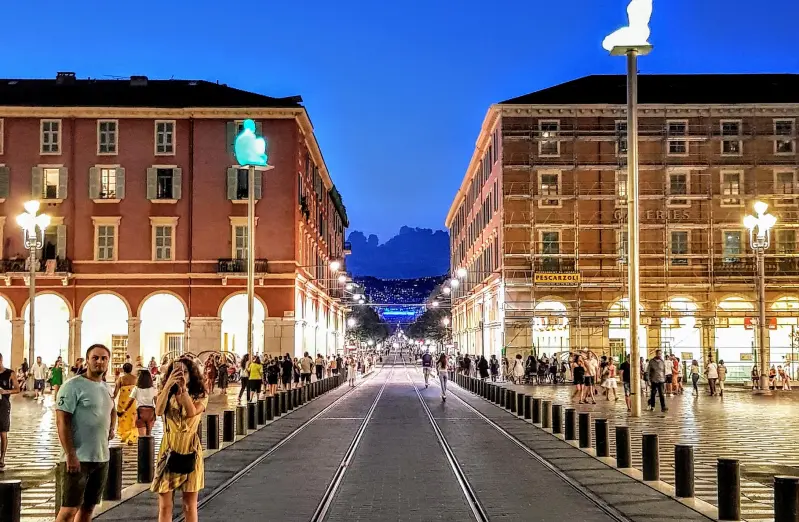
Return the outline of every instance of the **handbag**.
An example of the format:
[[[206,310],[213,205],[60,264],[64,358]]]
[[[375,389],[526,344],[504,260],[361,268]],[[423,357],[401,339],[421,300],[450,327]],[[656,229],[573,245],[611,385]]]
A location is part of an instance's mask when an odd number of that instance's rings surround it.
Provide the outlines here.
[[[193,452],[185,454],[170,450],[169,450],[167,455],[166,464],[166,470],[171,473],[181,475],[187,475],[195,471],[196,463],[197,453]]]

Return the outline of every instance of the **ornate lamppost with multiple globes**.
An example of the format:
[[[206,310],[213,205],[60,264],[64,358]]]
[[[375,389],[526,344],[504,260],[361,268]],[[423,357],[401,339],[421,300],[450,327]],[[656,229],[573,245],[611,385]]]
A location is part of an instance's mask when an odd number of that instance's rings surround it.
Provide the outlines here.
[[[35,281],[38,264],[35,252],[43,247],[45,232],[50,223],[50,217],[46,214],[38,214],[40,203],[34,200],[24,204],[25,212],[17,216],[17,222],[23,230],[25,247],[29,252],[29,333],[28,359],[31,366],[34,362],[35,356],[35,296],[36,290]]]

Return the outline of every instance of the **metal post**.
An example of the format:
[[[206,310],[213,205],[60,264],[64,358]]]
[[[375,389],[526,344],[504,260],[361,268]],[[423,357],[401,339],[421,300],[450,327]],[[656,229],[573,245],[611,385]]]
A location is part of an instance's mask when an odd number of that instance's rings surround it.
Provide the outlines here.
[[[775,522],[796,522],[799,518],[799,477],[789,476],[774,476],[774,518]]]
[[[595,419],[594,425],[595,431],[596,453],[597,457],[610,457],[609,448],[609,436],[608,423],[607,419]]]
[[[766,321],[765,275],[764,252],[764,248],[756,248],[756,252],[758,279],[758,294],[759,308],[758,331],[758,337],[760,364],[760,382],[761,392],[769,392],[769,387],[768,377],[769,369],[769,350],[767,346],[768,340],[768,333]]]
[[[533,424],[540,424],[542,421],[541,417],[542,417],[542,398],[533,398],[532,405],[531,420]]]
[[[552,434],[561,434],[563,431],[563,406],[559,404],[553,404],[552,407]]]
[[[624,469],[632,467],[630,430],[628,426],[616,426],[616,462],[617,468]]]
[[[718,500],[718,519],[721,521],[737,521],[741,519],[741,508],[740,465],[738,460],[734,459],[718,459],[717,464]]]
[[[243,405],[236,406],[236,435],[241,436],[246,435],[247,431],[246,428],[247,406]]]
[[[640,370],[639,325],[640,321],[639,298],[639,203],[638,195],[639,189],[639,153],[638,138],[637,97],[638,80],[637,63],[638,51],[630,48],[627,52],[627,110],[628,114],[627,133],[628,157],[627,202],[628,236],[628,285],[629,293],[631,372],[631,417],[637,417],[641,416],[640,387]]]
[[[223,442],[231,442],[235,441],[235,410],[224,410],[223,415],[223,436],[222,438]]]
[[[689,445],[675,445],[675,496],[679,498],[693,498],[695,493],[694,474],[694,456],[693,447]]]
[[[591,436],[591,414],[588,412],[579,412],[578,416],[579,422],[579,448],[591,448],[592,443]]]
[[[29,347],[28,364],[31,369],[35,363],[35,295],[36,291],[35,287],[36,269],[36,239],[35,236],[30,246],[29,263],[29,340]]]
[[[254,234],[255,222],[255,193],[254,189],[255,181],[255,166],[251,165],[248,168],[248,205],[247,228],[247,288],[248,310],[247,350],[251,361],[253,357],[253,329],[254,307],[254,282],[255,260],[255,238]]]
[[[257,429],[257,403],[253,402],[248,402],[247,407],[247,430],[253,430]]]
[[[22,489],[21,484],[21,480],[4,480],[0,482],[0,520],[11,522],[20,522],[21,518],[21,495]]]
[[[552,404],[550,400],[542,400],[542,418],[541,427],[545,429],[552,429]]]
[[[206,418],[207,418],[207,430],[206,443],[208,449],[219,449],[219,418],[218,414],[208,414]]]
[[[137,459],[137,483],[147,483],[152,482],[154,474],[154,440],[152,436],[138,436]]]
[[[565,441],[572,441],[576,440],[576,413],[575,409],[571,408],[567,408],[565,411]]]
[[[643,434],[642,443],[643,477],[643,481],[654,481],[659,480],[659,446],[657,434]]]
[[[122,475],[123,457],[122,446],[114,445],[109,447],[110,456],[106,481],[104,489],[102,493],[102,500],[117,501],[122,498]]]

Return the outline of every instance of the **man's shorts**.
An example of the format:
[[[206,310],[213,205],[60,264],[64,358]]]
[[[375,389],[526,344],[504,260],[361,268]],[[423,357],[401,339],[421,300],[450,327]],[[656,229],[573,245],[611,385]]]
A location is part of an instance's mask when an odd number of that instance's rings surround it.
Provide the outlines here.
[[[302,375],[301,373],[301,378],[302,382],[310,383],[311,381],[311,373],[303,373]]]
[[[624,382],[623,385],[624,393],[625,397],[629,397],[631,394],[631,387],[630,383],[626,382]]]
[[[592,376],[586,376],[584,381],[586,386],[594,386],[595,380],[596,379]]]
[[[34,390],[40,391],[44,390],[44,386],[45,380],[43,379],[35,379],[34,382]]]
[[[10,430],[10,420],[11,406],[10,401],[6,400],[0,400],[0,433],[8,433]]]
[[[79,473],[63,473],[61,496],[61,506],[70,508],[93,507],[101,502],[108,472],[108,462],[81,462]],[[66,466],[65,462],[61,464],[62,466]]]

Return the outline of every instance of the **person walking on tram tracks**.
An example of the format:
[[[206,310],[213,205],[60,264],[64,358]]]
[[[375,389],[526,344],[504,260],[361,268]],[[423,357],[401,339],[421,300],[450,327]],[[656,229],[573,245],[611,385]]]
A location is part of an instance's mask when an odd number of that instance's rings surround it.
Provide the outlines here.
[[[249,354],[244,354],[240,362],[240,390],[238,396],[238,402],[241,402],[242,394],[246,393],[246,398],[248,403],[250,400],[249,377],[249,365],[250,359]]]
[[[17,380],[15,372],[12,369],[4,367],[2,353],[0,353],[0,472],[5,468],[5,461],[8,445],[8,434],[10,430],[10,419],[11,407],[10,396],[16,394],[20,393],[20,386]]]
[[[104,344],[94,344],[88,348],[86,355],[88,369],[85,374],[69,380],[62,386],[56,399],[56,419],[58,436],[63,449],[66,473],[61,477],[61,506],[55,522],[90,522],[95,507],[101,500],[108,472],[109,450],[109,440],[114,438],[117,418],[112,397],[103,378],[108,369],[111,352]]]
[[[247,401],[249,404],[251,395],[256,403],[261,392],[263,372],[263,366],[259,358],[256,354],[249,365],[248,371],[249,373],[249,378],[248,382],[249,388],[247,396]]]
[[[436,368],[438,375],[440,383],[441,391],[441,395],[442,401],[446,401],[446,396],[448,380],[448,362],[446,354],[442,353],[439,357],[436,364]]]
[[[31,369],[33,373],[35,398],[37,400],[41,399],[44,400],[45,386],[45,381],[47,377],[48,371],[47,365],[43,363],[41,357],[37,357],[36,362]]]
[[[716,382],[719,376],[718,373],[718,368],[716,364],[711,357],[708,362],[706,368],[706,377],[708,381],[709,387],[710,396],[716,395]]]
[[[433,359],[431,354],[427,350],[422,356],[422,366],[425,384],[425,388],[428,388],[429,384],[429,377],[432,370],[433,363]]]
[[[700,378],[700,371],[698,363],[695,358],[692,362],[690,369],[691,378],[694,396],[699,396],[698,382]]]
[[[665,363],[662,357],[662,350],[658,349],[654,358],[650,360],[648,371],[651,391],[648,403],[650,411],[654,411],[655,405],[655,395],[659,394],[661,408],[662,412],[669,411],[665,404],[664,389],[665,375]]]
[[[191,359],[182,358],[172,362],[165,375],[165,384],[161,390],[156,401],[156,415],[163,415],[164,433],[156,463],[155,475],[149,491],[158,494],[158,522],[172,522],[173,496],[175,491],[182,490],[182,508],[186,522],[198,522],[198,512],[197,507],[198,493],[204,486],[204,473],[203,450],[198,429],[202,413],[207,408],[208,396],[199,367]]]

